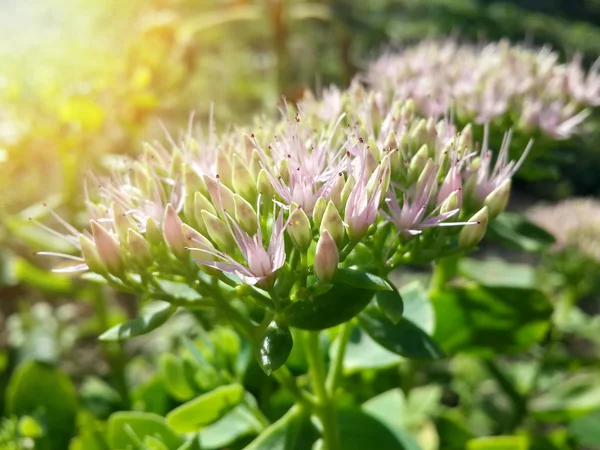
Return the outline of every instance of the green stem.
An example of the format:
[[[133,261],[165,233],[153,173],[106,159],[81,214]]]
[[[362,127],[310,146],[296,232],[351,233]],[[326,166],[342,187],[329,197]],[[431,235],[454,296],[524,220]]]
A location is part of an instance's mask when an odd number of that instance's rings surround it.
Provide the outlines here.
[[[228,300],[223,297],[220,292],[215,292],[216,299],[215,304],[217,310],[239,329],[242,334],[254,345],[258,328],[252,325],[250,321],[229,304]],[[280,384],[289,390],[298,402],[303,405],[311,406],[315,404],[315,400],[305,392],[301,390],[292,374],[286,366],[282,366],[272,374]]]
[[[347,346],[353,327],[351,322],[346,322],[341,326],[338,338],[338,347],[334,358],[331,364],[330,371],[328,374],[326,382],[326,387],[331,396],[333,396],[343,372],[343,365],[344,357]]]
[[[310,374],[314,391],[318,401],[318,405],[314,408],[314,412],[321,422],[323,429],[323,438],[326,450],[341,450],[335,405],[327,390],[325,365],[321,353],[319,343],[319,332],[305,332],[305,345]]]
[[[457,274],[458,271],[459,255],[454,255],[441,258],[434,266],[430,287],[431,290],[442,290],[449,281]]]

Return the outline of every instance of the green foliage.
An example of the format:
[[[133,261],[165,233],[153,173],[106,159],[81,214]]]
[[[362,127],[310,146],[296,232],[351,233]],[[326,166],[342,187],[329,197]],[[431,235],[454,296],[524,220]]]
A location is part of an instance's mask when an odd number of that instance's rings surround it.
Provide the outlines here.
[[[548,321],[552,313],[552,308],[544,294],[538,290],[507,287],[486,287],[474,285],[448,288],[441,292],[435,292],[432,300],[438,319],[434,336],[436,340],[449,353],[466,352],[490,357],[500,353],[514,353],[524,351],[543,339],[548,329]]]
[[[37,417],[41,425],[43,432],[40,438],[42,448],[65,447],[75,431],[75,419],[78,406],[74,386],[66,374],[53,366],[34,361],[30,361],[21,365],[12,376],[6,391],[6,407],[8,414],[19,416],[30,416]]]

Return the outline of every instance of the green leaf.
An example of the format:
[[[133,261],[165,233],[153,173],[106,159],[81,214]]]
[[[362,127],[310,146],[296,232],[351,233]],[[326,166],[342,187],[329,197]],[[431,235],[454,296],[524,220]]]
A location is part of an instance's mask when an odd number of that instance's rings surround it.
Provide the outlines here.
[[[290,449],[299,450],[310,450],[313,443],[317,440],[318,436],[317,432],[309,419],[309,415],[296,406],[293,406],[286,414],[266,429],[254,440],[243,450],[286,450]]]
[[[359,409],[344,409],[337,410],[341,444],[339,447],[345,450],[362,450],[374,448],[375,442],[377,450],[419,450],[418,446],[410,436],[398,430],[393,431],[387,426],[371,415]]]
[[[293,346],[293,341],[291,333],[288,327],[284,325],[280,326],[273,320],[268,326],[258,346],[258,362],[264,372],[268,375],[282,366],[287,361]]]
[[[444,353],[439,347],[437,343],[422,330],[407,319],[402,319],[398,324],[394,324],[380,311],[375,308],[369,308],[357,317],[361,326],[374,340],[385,348],[404,357],[414,359],[439,359],[444,357]]]
[[[554,237],[545,230],[529,221],[520,214],[509,212],[504,212],[488,224],[488,237],[499,242],[508,247],[531,252],[537,252],[555,243]]]
[[[493,437],[486,437],[473,439],[467,442],[467,450],[529,450],[529,445],[528,438],[524,436],[495,436]]]
[[[241,402],[244,396],[244,387],[238,384],[232,384],[219,387],[214,390],[184,404],[171,411],[167,416],[167,421],[170,426],[177,431],[183,433],[197,431],[213,423],[222,417]]]
[[[376,291],[382,290],[383,291],[391,291],[393,288],[385,279],[367,272],[361,270],[344,268],[339,268],[336,274],[334,281],[336,283],[341,283],[358,288]]]
[[[31,415],[35,417],[42,417],[51,443],[57,448],[67,448],[69,441],[75,430],[75,422],[77,407],[77,400],[74,387],[67,375],[55,367],[35,361],[29,361],[19,366],[12,376],[6,390],[6,413],[18,416]]]
[[[165,385],[170,394],[176,399],[180,401],[186,401],[192,399],[196,394],[195,390],[190,386],[186,374],[184,361],[178,356],[169,353],[165,353],[161,355],[159,362],[160,371]]]
[[[589,447],[591,449],[596,449],[600,448],[600,409],[575,420],[569,425],[569,432],[572,437],[576,439],[581,446]]]
[[[15,258],[13,262],[14,266],[14,273],[17,279],[22,283],[37,289],[45,293],[53,295],[71,295],[74,290],[74,286],[71,280],[63,275],[59,275],[39,268],[22,258]]]
[[[320,330],[333,327],[350,320],[363,310],[371,300],[375,292],[371,290],[357,288],[346,284],[338,283],[325,294],[294,302],[279,312],[276,318],[278,323],[306,330]]]
[[[581,372],[565,377],[560,378],[543,393],[534,398],[530,403],[530,411],[536,418],[548,421],[556,421],[569,420],[600,408],[600,375],[596,372],[591,371],[589,372]]]
[[[465,352],[492,357],[500,353],[516,353],[524,351],[533,344],[542,340],[546,334],[552,312],[552,308],[545,295],[540,291],[533,289],[501,288],[490,288],[471,285],[462,287],[448,287],[443,291],[436,292],[432,300],[438,320],[434,337],[448,353]]]
[[[378,291],[375,296],[376,302],[378,306],[393,323],[397,324],[402,319],[404,311],[404,305],[402,297],[398,290],[394,285],[390,284],[393,290],[385,291]]]
[[[102,334],[98,339],[105,341],[119,341],[128,339],[149,333],[164,324],[175,312],[178,308],[168,304],[165,304],[134,319],[123,322],[109,329]]]
[[[169,280],[157,280],[161,288],[165,293],[174,298],[177,299],[190,302],[196,301],[202,299],[201,295],[186,283],[173,281]]]
[[[168,449],[175,450],[184,442],[173,430],[168,427],[164,418],[158,415],[152,413],[142,412],[124,411],[115,413],[111,415],[107,423],[107,437],[110,448],[116,450],[126,449],[129,445],[136,449],[135,436],[141,441],[144,441],[146,437],[154,437],[167,446]],[[130,432],[133,432],[134,436],[133,438]]]
[[[400,356],[387,350],[377,343],[359,327],[353,327],[344,356],[344,362],[343,364],[345,373],[354,373],[366,369],[385,369],[399,364],[402,360]],[[333,358],[337,349],[338,342],[336,338],[329,350],[331,359]]]
[[[259,434],[262,430],[262,426],[252,414],[245,405],[240,405],[227,414],[219,420],[203,429],[199,433],[203,449],[220,449],[228,446],[242,437]]]
[[[363,409],[386,424],[392,429],[421,429],[438,410],[442,392],[441,387],[434,385],[429,385],[415,388],[411,390],[408,399],[401,389],[397,388],[382,393],[370,399],[362,405]]]
[[[466,277],[482,285],[489,287],[502,287],[532,289],[537,286],[535,269],[531,266],[526,264],[508,263],[499,259],[476,260],[474,259],[466,258],[460,261],[459,271]]]
[[[435,313],[427,292],[420,281],[414,281],[400,289],[400,293],[403,299],[404,305],[404,317],[416,325],[428,334],[432,336],[435,326]]]

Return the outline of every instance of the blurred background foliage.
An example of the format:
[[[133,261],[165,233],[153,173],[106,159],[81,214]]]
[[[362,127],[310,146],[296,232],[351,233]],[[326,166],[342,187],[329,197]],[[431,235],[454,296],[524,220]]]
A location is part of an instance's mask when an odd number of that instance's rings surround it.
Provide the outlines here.
[[[146,142],[186,127],[191,111],[202,125],[208,122],[213,102],[217,126],[250,122],[257,113],[276,116],[281,94],[298,101],[306,88],[317,91],[333,83],[345,88],[357,72],[386,49],[396,49],[425,38],[453,35],[465,40],[484,41],[506,38],[536,45],[549,44],[566,59],[580,51],[589,65],[600,55],[600,0],[366,0],[127,0],[1,0],[0,9],[0,392],[5,400],[1,404],[0,449],[24,449],[39,434],[29,403],[33,394],[22,388],[22,380],[38,384],[37,395],[46,395],[45,413],[56,412],[56,423],[42,424],[61,440],[79,430],[73,449],[103,449],[106,426],[117,429],[125,418],[113,416],[107,426],[103,421],[114,411],[132,408],[164,416],[176,404],[209,390],[199,379],[218,385],[241,377],[270,420],[279,417],[291,403],[248,359],[238,336],[217,327],[205,336],[196,323],[211,323],[208,317],[179,314],[157,334],[129,343],[126,366],[120,344],[97,345],[96,337],[112,325],[138,313],[127,295],[109,293],[101,286],[49,274],[35,266],[41,262],[30,255],[36,250],[60,245],[28,224],[29,217],[45,219],[44,202],[60,210],[68,221],[77,222],[83,197],[82,176],[91,169],[102,171],[117,163],[120,155],[136,154]],[[494,305],[501,285],[510,285],[523,300],[534,302],[539,289],[550,298],[556,311],[551,334],[537,328],[533,342],[546,336],[542,344],[524,353],[501,356],[496,368],[470,348],[446,366],[435,364],[420,372],[417,364],[401,363],[394,355],[373,351],[374,344],[357,335],[347,357],[348,403],[358,403],[378,394],[363,407],[377,416],[400,410],[396,426],[411,432],[425,448],[465,448],[465,442],[474,436],[514,431],[525,424],[540,436],[533,449],[593,448],[594,410],[600,408],[597,362],[600,349],[597,262],[579,258],[575,249],[550,259],[548,245],[534,248],[535,240],[502,232],[501,226],[491,232],[493,243],[483,251],[529,264],[515,267],[496,259],[484,266],[467,259],[459,276],[478,286],[467,295],[458,288],[444,293],[448,300],[459,298]],[[555,148],[566,156],[562,179],[525,185],[514,195],[513,208],[522,209],[541,198],[600,193],[600,121],[597,110],[580,136]],[[234,442],[245,443],[266,426],[259,414],[251,420],[229,417],[230,441],[222,442],[223,431],[206,429],[203,439],[217,448]],[[289,363],[297,375],[307,370],[295,347]],[[510,313],[530,325],[527,312],[514,305]],[[219,374],[202,362],[218,360]],[[494,315],[487,315],[485,324],[494,324]],[[128,439],[115,431],[112,440]],[[182,333],[194,340],[180,342]],[[498,282],[498,272],[510,274]],[[254,410],[250,400],[242,409]],[[518,321],[502,331],[508,334]],[[498,241],[509,249],[498,250]]]

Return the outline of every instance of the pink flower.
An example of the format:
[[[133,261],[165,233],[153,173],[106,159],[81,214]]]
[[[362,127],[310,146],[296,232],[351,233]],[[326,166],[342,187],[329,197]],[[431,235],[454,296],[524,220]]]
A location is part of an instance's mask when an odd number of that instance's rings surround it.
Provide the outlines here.
[[[479,166],[471,175],[469,182],[469,195],[473,196],[477,202],[483,204],[488,195],[498,187],[506,180],[511,178],[521,166],[530,150],[534,141],[530,141],[519,160],[515,161],[513,160],[509,161],[509,149],[512,136],[512,130],[505,135],[495,163],[492,166],[492,157],[491,152],[488,147],[489,137],[489,126],[484,127],[484,139],[480,154],[480,159]]]
[[[288,126],[284,134],[276,138],[273,144],[269,148],[269,156],[255,140],[254,143],[261,158],[261,164],[267,175],[275,191],[281,198],[287,207],[294,202],[308,212],[313,210],[318,197],[327,197],[334,186],[339,175],[346,163],[346,149],[348,142],[337,149],[332,149],[332,140],[336,129],[343,117],[339,118],[329,137],[323,135],[316,141],[311,141],[309,131],[300,124],[298,115],[296,121]],[[278,169],[283,165],[287,165],[287,173],[285,177],[280,174]]]
[[[424,229],[437,226],[450,226],[464,224],[456,222],[451,222],[442,223],[447,219],[457,213],[457,209],[442,213],[439,212],[441,204],[434,208],[432,212],[426,213],[430,207],[431,202],[437,191],[437,178],[438,174],[434,171],[430,171],[423,182],[417,184],[416,188],[412,193],[404,192],[401,205],[393,188],[388,192],[385,202],[389,210],[389,214],[381,209],[382,216],[395,225],[399,236],[407,238],[421,233]]]
[[[228,215],[226,220],[231,234],[245,261],[243,265],[228,254],[208,246],[202,242],[195,242],[200,244],[200,248],[188,248],[192,251],[202,251],[216,257],[218,261],[197,260],[198,263],[235,275],[244,283],[250,285],[256,284],[267,289],[273,281],[272,276],[284,264],[286,259],[284,238],[283,209],[274,221],[268,248],[265,251],[260,222],[260,211],[257,211],[257,232],[252,236],[244,231],[237,222]]]
[[[362,152],[361,150],[357,159],[358,164],[355,168],[356,178],[356,184],[352,189],[347,201],[344,215],[344,219],[348,228],[348,234],[352,240],[359,240],[365,235],[369,227],[376,219],[382,196],[386,189],[389,181],[390,163],[389,155],[386,155],[374,172],[370,174],[367,167],[369,149],[363,144]]]

